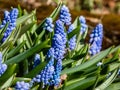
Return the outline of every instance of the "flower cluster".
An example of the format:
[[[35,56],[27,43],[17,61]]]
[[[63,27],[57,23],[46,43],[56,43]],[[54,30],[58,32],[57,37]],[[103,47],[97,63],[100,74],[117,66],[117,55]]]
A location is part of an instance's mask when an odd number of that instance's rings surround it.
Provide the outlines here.
[[[76,45],[76,35],[75,35],[71,38],[70,39],[68,42],[70,50],[74,50]],[[75,28],[73,24],[72,24],[69,26],[68,33],[72,32]]]
[[[102,46],[103,34],[103,28],[102,24],[98,24],[94,29],[90,35],[90,41],[89,41],[91,45],[89,52],[91,55],[94,55],[98,53],[99,52],[100,52]]]
[[[16,21],[18,14],[18,9],[17,8],[13,8],[10,12],[6,11],[4,13],[4,21],[3,19],[1,26],[0,24],[0,29],[2,29],[8,22],[8,26],[5,32],[2,40],[3,43],[6,39],[11,33],[14,28],[15,30],[16,25]]]
[[[59,19],[60,19],[64,24],[69,25],[71,24],[71,14],[69,12],[68,6],[67,8],[64,4],[61,8],[60,13]]]
[[[60,82],[60,75],[62,68],[62,60],[64,57],[66,45],[66,40],[67,42],[66,36],[66,32],[65,34],[63,23],[59,20],[56,21],[55,29],[55,33],[53,37],[52,44],[53,49],[54,47],[54,57],[56,61],[55,68],[54,76],[53,77],[55,87],[56,86],[58,86]]]
[[[30,90],[30,86],[29,83],[25,83],[24,81],[19,82],[19,81],[16,83],[15,90]]]
[[[54,27],[52,18],[49,17],[48,19],[47,17],[44,25],[44,28],[43,29],[48,31],[51,32],[53,31],[53,27]]]
[[[55,53],[54,51],[54,56],[56,60],[61,59],[63,59],[63,55],[65,54],[65,46],[63,42],[62,37],[58,34],[54,34],[53,40],[52,43],[52,48],[53,46]]]
[[[86,17],[80,16],[79,19],[81,26],[80,33],[82,34],[86,31],[87,27],[86,21],[85,18]]]
[[[53,77],[55,87],[56,86],[58,86],[61,81],[60,76],[62,68],[62,60],[60,59],[58,60],[57,60],[55,68],[55,71]]]
[[[2,75],[6,70],[7,69],[7,65],[2,63],[2,53],[0,51],[0,78]]]
[[[36,83],[42,82],[44,87],[44,85],[50,85],[50,81],[53,79],[54,67],[54,49],[52,48],[50,48],[48,52],[48,54],[49,52],[51,56],[47,56],[47,58],[50,57],[50,59],[48,63],[44,69],[39,73],[41,74],[39,74],[35,77],[32,79],[31,83],[33,83],[38,82]]]
[[[63,44],[66,44],[67,40],[66,38],[66,34],[64,30],[63,22],[59,20],[57,20],[55,24],[55,34],[59,34],[61,36]],[[54,45],[53,44],[53,46],[54,46]]]
[[[40,64],[40,55],[38,54],[36,54],[34,59],[34,63],[33,68]]]

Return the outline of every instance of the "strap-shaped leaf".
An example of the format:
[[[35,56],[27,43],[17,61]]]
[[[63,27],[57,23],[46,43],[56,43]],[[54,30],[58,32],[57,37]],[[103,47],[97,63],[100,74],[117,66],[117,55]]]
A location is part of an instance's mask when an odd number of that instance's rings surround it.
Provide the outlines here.
[[[7,60],[5,63],[7,64],[11,64],[18,63],[32,55],[38,52],[42,49],[48,47],[48,45],[49,39],[47,40],[42,43],[35,46],[20,54]]]
[[[56,9],[54,10],[50,16],[54,21],[55,19],[59,13],[60,10],[62,6],[62,2],[60,2],[60,3]]]
[[[80,29],[80,26],[78,26],[78,27],[73,30],[73,31],[68,34],[68,40],[70,40],[70,38],[71,38],[75,35],[79,33]]]
[[[67,69],[63,70],[61,74],[68,74],[72,73],[83,70],[90,67],[95,64],[101,60],[106,56],[108,55],[112,48],[113,47],[109,48],[106,50],[99,53],[94,56],[88,61],[82,64],[75,67],[74,67]]]
[[[119,90],[120,88],[120,82],[116,82],[118,83],[114,83],[109,86],[105,89],[103,90]]]
[[[14,79],[15,75],[15,74],[11,76],[4,84],[0,86],[0,90],[6,90],[4,89],[10,87],[10,86],[12,83]]]
[[[75,81],[73,80],[69,82],[67,82],[69,83],[65,85],[68,85],[63,89],[66,90],[84,90],[91,86],[93,83],[94,85],[95,79],[96,81],[96,76],[94,76],[92,77],[86,78],[82,77],[84,78],[75,79]],[[105,76],[101,76],[99,79],[100,82],[103,78],[104,79]]]
[[[118,73],[118,72],[117,68],[113,73],[107,80],[97,87],[96,86],[95,90],[103,90],[109,86],[113,81],[116,77]]]
[[[23,77],[32,78],[37,75],[37,74],[41,72],[41,71],[45,66],[45,65],[48,63],[44,62],[42,63],[37,66],[30,72],[26,75]]]
[[[35,13],[32,12],[31,14],[23,15],[22,17],[18,18],[16,22],[17,26],[23,23],[27,20],[33,16],[34,16]]]
[[[37,85],[32,88],[30,89],[33,90],[38,90],[39,86],[40,85]]]
[[[16,68],[16,64],[12,64],[14,65],[9,65],[7,70],[5,72],[0,78],[0,87],[7,79],[8,81],[8,78],[12,76]]]
[[[17,53],[18,53],[21,48],[25,45],[26,41],[23,41],[23,42],[10,51],[7,55],[7,58],[9,58],[13,56]]]

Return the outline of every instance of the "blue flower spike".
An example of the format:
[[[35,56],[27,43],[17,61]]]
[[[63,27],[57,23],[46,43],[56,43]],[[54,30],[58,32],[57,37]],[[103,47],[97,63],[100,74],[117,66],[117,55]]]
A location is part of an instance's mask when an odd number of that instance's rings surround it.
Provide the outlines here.
[[[66,25],[70,25],[71,23],[71,15],[67,6],[64,5],[61,7],[59,19]]]
[[[79,20],[81,25],[80,32],[82,34],[84,34],[88,26],[87,26],[85,17],[81,16],[80,15]]]
[[[44,28],[42,29],[49,31],[49,32],[53,32],[53,28],[54,26],[52,18],[49,17],[48,19],[47,17],[44,25]]]
[[[1,77],[3,73],[4,75],[4,73],[7,69],[7,65],[2,63],[2,53],[0,51],[0,77]]]
[[[30,84],[23,81],[19,82],[19,81],[16,83],[15,90],[30,90]]]
[[[89,42],[91,45],[90,50],[89,51],[90,55],[94,55],[100,52],[101,48],[102,48],[103,34],[103,25],[102,24],[98,24],[94,29],[90,35],[90,38]]]
[[[40,64],[40,55],[38,54],[36,54],[34,58],[34,63],[33,68]]]
[[[71,38],[70,39],[68,42],[70,50],[74,50],[76,45],[76,35],[75,35]],[[68,29],[68,34],[74,30],[75,28],[73,24],[71,24]]]
[[[42,82],[43,84],[43,89],[45,85],[50,85],[50,81],[52,80],[54,71],[54,49],[52,48],[50,48],[48,52],[49,56],[48,54],[47,59],[49,58],[51,60],[47,60],[50,61],[48,63],[42,71],[37,75],[35,75],[37,76],[32,79],[31,84]]]
[[[13,8],[10,12],[6,11],[4,13],[4,18],[1,25],[0,24],[0,29],[2,29],[8,22],[8,25],[7,30],[6,30],[2,39],[2,42],[4,42],[11,33],[13,29],[14,30],[16,26],[16,21],[18,14],[18,9],[17,8]]]

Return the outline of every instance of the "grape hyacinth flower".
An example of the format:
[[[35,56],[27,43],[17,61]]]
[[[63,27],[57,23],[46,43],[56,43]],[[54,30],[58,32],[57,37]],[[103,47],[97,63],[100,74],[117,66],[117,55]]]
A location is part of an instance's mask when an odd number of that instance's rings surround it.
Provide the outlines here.
[[[38,82],[36,83],[42,82],[43,83],[43,87],[46,85],[50,85],[50,81],[52,80],[54,71],[54,49],[52,48],[50,48],[48,52],[49,54],[50,55],[51,55],[49,59],[50,59],[48,63],[45,67],[40,73],[41,74],[35,75],[37,76],[33,78],[31,82],[32,83]],[[50,56],[47,56],[47,60],[48,58]]]
[[[56,61],[54,74],[53,79],[54,82],[51,83],[54,83],[55,86],[58,86],[60,82],[60,75],[62,68],[62,60],[64,57],[66,45],[67,40],[65,31],[64,30],[63,22],[62,22],[59,20],[56,21],[55,29],[55,33],[53,37],[52,44],[53,49],[54,47],[54,57]]]
[[[64,27],[62,22],[59,20],[57,20],[55,24],[55,34],[59,34],[61,36],[62,40],[62,41],[65,45],[67,41],[65,30],[64,32]]]
[[[86,32],[87,26],[86,22],[85,17],[81,16],[80,16],[79,19],[81,26],[80,33],[83,34],[84,34],[85,30]]]
[[[0,51],[0,77],[1,77],[3,73],[7,70],[7,65],[2,63],[2,53]]]
[[[58,60],[57,61],[55,66],[55,70],[53,78],[54,82],[54,85],[57,86],[58,86],[61,81],[60,76],[62,68],[62,60],[60,59]]]
[[[1,77],[3,73],[7,70],[7,65],[5,64],[1,64],[0,62],[0,77]]]
[[[54,70],[53,81],[51,83],[54,84],[55,86],[58,86],[60,82],[60,74],[62,69],[62,60],[64,58],[64,54],[65,54],[65,44],[62,42],[62,37],[59,34],[54,34],[53,41],[52,41],[52,46],[54,48],[54,57],[56,61],[56,64],[55,64],[55,71]],[[54,82],[53,82],[54,81]]]
[[[50,18],[47,18],[45,22],[44,27],[43,29],[48,31],[51,32],[53,31],[53,27],[54,27],[52,18],[48,17]]]
[[[40,64],[40,55],[38,54],[36,54],[34,59],[34,63],[33,68],[34,68],[38,65]]]
[[[68,42],[70,50],[74,50],[76,45],[76,35],[75,35],[71,38],[70,39]],[[69,27],[68,32],[68,34],[74,30],[75,28],[73,24],[72,23]]]
[[[100,52],[100,51],[102,47],[103,33],[103,25],[102,24],[98,24],[94,29],[90,35],[90,41],[89,41],[91,45],[90,50],[89,51],[90,55],[94,55]]]
[[[70,25],[71,23],[71,13],[70,15],[69,10],[67,6],[64,5],[61,7],[59,19],[66,25]]]
[[[16,83],[15,90],[30,90],[30,86],[29,83],[25,83],[24,81],[19,82],[19,81]]]
[[[4,13],[4,18],[1,25],[0,24],[0,29],[2,29],[8,22],[8,26],[6,30],[2,39],[2,42],[4,42],[11,33],[13,29],[14,30],[16,26],[16,21],[18,14],[18,9],[17,8],[13,8],[10,12],[6,11]]]
[[[57,60],[65,58],[63,57],[65,53],[65,46],[63,42],[62,37],[58,34],[54,34],[54,36],[52,42],[52,46],[54,49],[54,58]]]

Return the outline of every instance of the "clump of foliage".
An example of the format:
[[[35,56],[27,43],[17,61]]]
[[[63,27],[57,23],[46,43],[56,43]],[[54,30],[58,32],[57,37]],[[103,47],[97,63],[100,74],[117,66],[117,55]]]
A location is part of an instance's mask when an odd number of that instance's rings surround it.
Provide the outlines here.
[[[90,39],[88,43],[84,42],[88,31],[88,27],[85,19],[83,16],[77,17],[73,23],[71,22],[72,18],[68,8],[62,3],[60,3],[49,17],[47,17],[39,24],[37,24],[36,15],[36,11],[32,11],[31,13],[27,13],[27,11],[23,10],[19,7],[18,9],[14,8],[9,12],[5,10],[4,18],[1,22],[0,27],[0,52],[1,50],[0,57],[0,90],[9,89],[7,88],[18,90],[39,90],[43,89],[50,90],[58,89],[69,90],[89,90],[87,89],[96,90],[113,90],[112,87],[116,86],[116,90],[120,84],[118,75],[120,64],[119,57],[120,49],[119,51],[120,46],[115,47],[111,47],[105,50],[100,51],[102,47],[103,31],[103,27],[101,23],[100,23],[95,27],[90,35]]]

